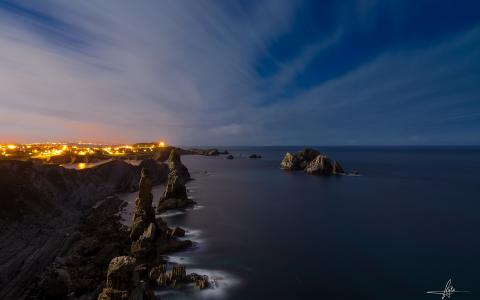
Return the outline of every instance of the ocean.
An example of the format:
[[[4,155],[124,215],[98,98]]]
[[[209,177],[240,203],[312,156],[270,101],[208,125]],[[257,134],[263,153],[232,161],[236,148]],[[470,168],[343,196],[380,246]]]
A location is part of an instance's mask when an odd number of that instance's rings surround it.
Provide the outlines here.
[[[443,290],[450,277],[456,289],[471,292],[455,295],[454,299],[477,299],[480,292],[480,156],[480,147],[315,147],[332,158],[341,162],[345,170],[358,170],[361,176],[340,176],[322,177],[305,174],[301,171],[291,172],[281,170],[278,165],[286,151],[297,151],[301,147],[238,147],[228,149],[236,158],[228,161],[224,157],[182,156],[182,161],[189,169],[194,180],[187,184],[189,194],[199,204],[192,209],[163,216],[170,226],[181,226],[188,230],[187,237],[196,243],[190,251],[172,254],[170,260],[188,265],[187,270],[209,275],[215,280],[216,288],[200,291],[194,289],[159,292],[163,299],[425,299],[441,299],[441,295],[426,294],[431,290]],[[263,159],[248,159],[251,153],[261,154]],[[156,188],[154,202],[158,201],[162,188]]]

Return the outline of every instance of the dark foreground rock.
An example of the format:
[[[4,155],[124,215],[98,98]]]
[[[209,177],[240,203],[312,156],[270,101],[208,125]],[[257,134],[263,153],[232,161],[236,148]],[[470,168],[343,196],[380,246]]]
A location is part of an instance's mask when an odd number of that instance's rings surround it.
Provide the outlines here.
[[[5,160],[0,162],[0,185],[2,189],[0,204],[0,247],[2,251],[0,258],[0,299],[23,299],[32,292],[38,293],[39,279],[48,278],[42,281],[42,285],[53,294],[59,293],[63,290],[65,261],[74,266],[80,261],[78,269],[80,279],[74,280],[76,273],[68,271],[72,282],[67,291],[76,293],[89,292],[89,286],[95,287],[97,265],[110,261],[111,255],[118,255],[119,243],[109,243],[110,239],[116,237],[121,245],[122,241],[120,232],[112,233],[113,227],[120,228],[112,219],[118,211],[121,201],[109,196],[115,193],[136,190],[140,177],[140,169],[125,162],[116,160],[89,169],[73,170],[54,165],[44,164],[39,161],[23,161]],[[158,184],[167,178],[168,167],[164,165],[145,163],[145,168],[149,169]],[[60,270],[54,270],[50,266],[60,257]],[[90,214],[96,214],[97,221],[89,220]],[[85,228],[91,228],[88,234],[84,233]],[[100,206],[104,212],[99,211]],[[69,259],[76,257],[80,259]]]
[[[280,164],[281,169],[293,171],[294,170],[304,170],[308,174],[321,175],[325,176],[332,175],[342,175],[346,173],[340,163],[337,161],[332,162],[327,156],[322,154],[315,149],[310,148],[306,148],[301,150],[294,154],[289,152],[286,153],[283,159]]]

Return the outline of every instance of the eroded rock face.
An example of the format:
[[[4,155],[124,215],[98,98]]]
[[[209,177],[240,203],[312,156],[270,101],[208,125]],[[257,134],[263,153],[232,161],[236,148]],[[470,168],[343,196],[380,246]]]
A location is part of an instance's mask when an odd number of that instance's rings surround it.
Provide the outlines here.
[[[339,175],[344,174],[345,174],[345,173],[342,167],[338,161],[334,161],[333,166],[333,174]]]
[[[135,202],[135,208],[132,225],[130,232],[130,237],[132,241],[137,240],[144,232],[151,223],[155,224],[155,213],[152,206],[152,202],[153,196],[151,192],[152,188],[152,184],[149,175],[148,171],[146,169],[142,169],[142,176],[140,180],[139,187],[139,191],[138,196]]]
[[[284,157],[280,165],[282,169],[287,170],[296,170],[300,168],[299,165],[299,158],[289,152],[287,152]]]
[[[299,170],[303,169],[306,173],[311,174],[327,176],[332,174],[341,175],[345,173],[341,165],[338,161],[334,161],[333,164],[327,156],[322,154],[318,151],[314,149],[310,148],[304,148],[303,150],[299,151],[295,154],[287,152],[284,157],[280,164],[281,169],[288,170]]]
[[[305,148],[297,152],[297,156],[301,161],[305,161],[309,162],[313,160],[319,155],[321,155],[322,154],[318,151],[314,149],[310,148]]]
[[[127,299],[131,293],[137,286],[139,282],[139,278],[138,274],[135,270],[136,264],[136,259],[129,256],[120,256],[112,259],[108,267],[107,276],[106,288],[99,294],[98,299],[101,300],[106,300]]]
[[[191,177],[187,168],[183,164],[181,161],[180,154],[174,149],[171,150],[168,160],[169,173],[175,170],[178,174],[182,177],[183,181],[187,181],[191,179]]]
[[[203,289],[209,287],[209,281],[208,276],[194,273],[187,274],[186,269],[184,265],[174,265],[170,272],[166,272],[166,266],[164,265],[153,269],[154,271],[150,273],[150,280],[155,281],[158,287],[176,287],[182,284],[194,283],[198,288]]]
[[[159,203],[157,207],[157,212],[161,212],[167,210],[184,208],[194,203],[187,195],[185,184],[177,169],[173,169],[169,174],[166,188],[164,193],[161,197]]]
[[[326,175],[331,175],[333,169],[332,165],[330,161],[326,156],[322,155],[318,155],[315,159],[308,163],[304,170],[309,174]]]

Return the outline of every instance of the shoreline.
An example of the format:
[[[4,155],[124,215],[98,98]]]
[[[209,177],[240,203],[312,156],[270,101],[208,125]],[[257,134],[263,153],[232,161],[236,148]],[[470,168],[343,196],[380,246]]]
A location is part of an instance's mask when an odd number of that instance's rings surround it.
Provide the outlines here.
[[[164,163],[146,159],[138,162],[138,167],[121,160],[109,160],[81,170],[71,169],[58,165],[32,161],[0,160],[1,180],[13,190],[5,195],[12,193],[11,199],[28,192],[45,198],[45,208],[40,206],[43,202],[30,201],[28,196],[23,200],[29,211],[17,206],[6,207],[14,212],[4,211],[6,218],[1,218],[0,233],[2,250],[6,255],[0,265],[0,282],[2,286],[0,294],[3,299],[23,299],[31,297],[42,299],[67,297],[71,299],[93,298],[99,293],[99,289],[105,282],[108,264],[112,257],[129,253],[125,238],[128,233],[127,227],[121,222],[121,215],[126,203],[118,197],[123,193],[139,189],[135,173],[143,167],[152,168],[157,188],[165,183]],[[168,246],[162,250],[170,254],[169,246],[177,252],[185,247],[186,243]],[[25,181],[31,190],[21,191],[18,181]],[[28,235],[35,237],[20,242],[28,245],[29,252],[19,242]],[[14,219],[17,214],[21,215],[21,219]],[[10,251],[15,259],[8,258]],[[116,237],[116,241],[109,240],[110,237]],[[48,210],[49,206],[56,209]],[[154,202],[159,201],[156,196]],[[47,196],[53,194],[57,197]]]

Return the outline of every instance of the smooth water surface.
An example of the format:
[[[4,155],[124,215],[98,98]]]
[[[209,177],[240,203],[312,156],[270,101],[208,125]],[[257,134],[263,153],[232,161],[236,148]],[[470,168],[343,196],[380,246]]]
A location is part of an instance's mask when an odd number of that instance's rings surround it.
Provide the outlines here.
[[[459,299],[478,299],[480,288],[480,148],[431,148],[319,147],[322,152],[341,162],[346,170],[360,170],[361,176],[318,177],[306,175],[302,171],[290,172],[279,170],[279,163],[285,151],[295,151],[299,148],[264,147],[228,149],[235,155],[235,160],[227,160],[223,157],[183,156],[182,160],[195,179],[188,184],[189,192],[202,207],[166,217],[170,225],[178,225],[189,229],[189,237],[197,242],[195,249],[170,257],[174,261],[187,264],[188,271],[195,269],[218,279],[218,288],[207,291],[166,293],[166,299],[186,298],[259,299],[440,299],[440,296],[426,294],[426,290],[442,290],[448,279],[452,278],[454,286],[460,290],[471,290],[470,294],[454,295]],[[262,154],[264,159],[247,159],[250,153]]]

